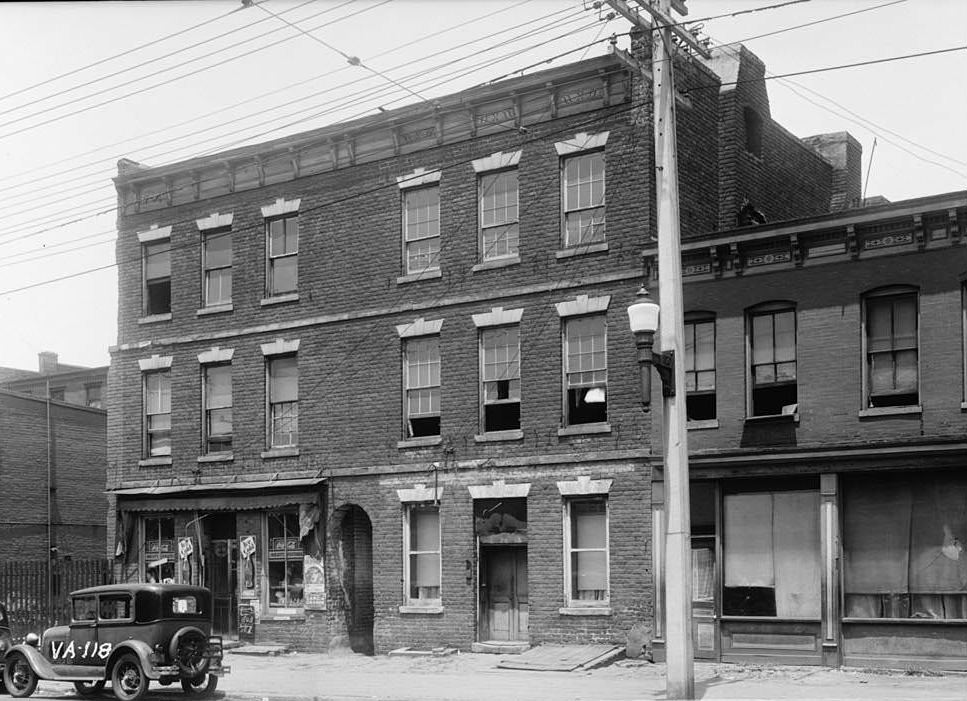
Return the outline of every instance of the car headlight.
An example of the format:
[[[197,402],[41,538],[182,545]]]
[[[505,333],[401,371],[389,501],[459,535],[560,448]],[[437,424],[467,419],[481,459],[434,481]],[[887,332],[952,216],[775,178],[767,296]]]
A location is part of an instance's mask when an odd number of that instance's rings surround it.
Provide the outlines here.
[[[37,647],[40,642],[40,637],[35,633],[28,633],[25,637],[25,643],[30,646]]]

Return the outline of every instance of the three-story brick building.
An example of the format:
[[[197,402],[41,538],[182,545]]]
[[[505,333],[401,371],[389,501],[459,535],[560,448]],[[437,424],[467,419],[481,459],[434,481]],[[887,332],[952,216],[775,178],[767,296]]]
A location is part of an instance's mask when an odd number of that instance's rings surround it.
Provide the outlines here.
[[[650,83],[615,56],[604,56],[283,139],[156,168],[119,163],[119,339],[112,351],[109,406],[110,494],[119,577],[203,582],[215,590],[217,627],[316,650],[347,643],[357,650],[565,641],[623,641],[636,623],[647,634],[653,619],[649,419],[639,409],[634,351],[624,313],[642,279],[641,253],[655,224]],[[733,225],[744,198],[782,218],[821,214],[834,205],[840,166],[776,125],[769,116],[762,63],[743,48],[706,64],[681,63],[678,84],[687,92],[679,118],[683,228],[698,233]],[[722,73],[744,77],[720,90]]]

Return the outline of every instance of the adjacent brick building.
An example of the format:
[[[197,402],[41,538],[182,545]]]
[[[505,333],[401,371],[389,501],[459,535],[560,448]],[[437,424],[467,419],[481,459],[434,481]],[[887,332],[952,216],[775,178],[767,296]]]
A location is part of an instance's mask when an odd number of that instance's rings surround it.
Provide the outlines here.
[[[107,366],[93,367],[70,365],[59,362],[58,354],[50,351],[45,351],[38,354],[38,371],[32,371],[10,368],[0,368],[0,389],[4,389],[17,393],[45,397],[49,394],[52,399],[77,405],[100,409],[104,408],[108,370]]]
[[[967,669],[967,356],[967,191],[694,236],[683,247],[688,433],[690,460],[695,653],[698,658],[780,663]],[[662,468],[656,464],[652,491],[654,522],[663,524]],[[657,653],[663,653],[663,625],[659,616],[655,625]],[[652,442],[660,441],[657,416],[652,425]],[[648,261],[657,254],[653,244],[644,250]]]
[[[614,55],[581,62],[311,132],[158,168],[119,162],[119,338],[112,352],[108,401],[110,530],[120,578],[201,581],[215,590],[217,628],[313,650],[347,644],[360,651],[541,642],[624,641],[633,627],[649,638],[655,614],[651,544],[651,423],[638,404],[634,347],[624,313],[643,277],[642,259],[655,220],[650,85]],[[825,214],[838,201],[835,165],[771,121],[759,60],[743,49],[706,65],[685,62],[677,68],[687,98],[679,114],[683,232],[687,237],[734,225],[744,203],[773,217]],[[748,73],[759,80],[721,87],[721,71]]]

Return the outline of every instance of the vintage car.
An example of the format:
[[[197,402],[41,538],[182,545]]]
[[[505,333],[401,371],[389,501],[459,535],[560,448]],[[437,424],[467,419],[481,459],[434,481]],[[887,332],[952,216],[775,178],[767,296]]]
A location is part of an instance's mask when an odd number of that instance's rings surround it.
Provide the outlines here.
[[[25,698],[34,692],[39,679],[72,682],[80,695],[97,694],[109,680],[115,695],[120,701],[135,701],[143,697],[152,679],[165,686],[179,681],[186,694],[205,695],[215,690],[219,677],[231,670],[222,664],[223,653],[221,637],[211,635],[212,603],[210,590],[195,586],[147,583],[98,586],[71,593],[71,622],[67,625],[48,628],[41,639],[30,633],[23,643],[9,647],[3,654],[3,678],[9,695]]]

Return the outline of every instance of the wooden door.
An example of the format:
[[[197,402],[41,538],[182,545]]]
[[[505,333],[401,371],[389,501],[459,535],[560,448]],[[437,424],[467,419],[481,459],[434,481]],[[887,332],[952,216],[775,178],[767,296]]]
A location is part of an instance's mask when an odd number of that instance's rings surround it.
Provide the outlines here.
[[[206,584],[212,593],[213,617],[213,633],[226,636],[233,636],[237,634],[237,594],[238,586],[237,563],[237,544],[235,539],[226,539],[222,540],[213,540],[209,553],[206,571]]]
[[[480,639],[499,641],[526,641],[528,637],[528,608],[527,547],[498,546],[481,549],[481,622]]]

